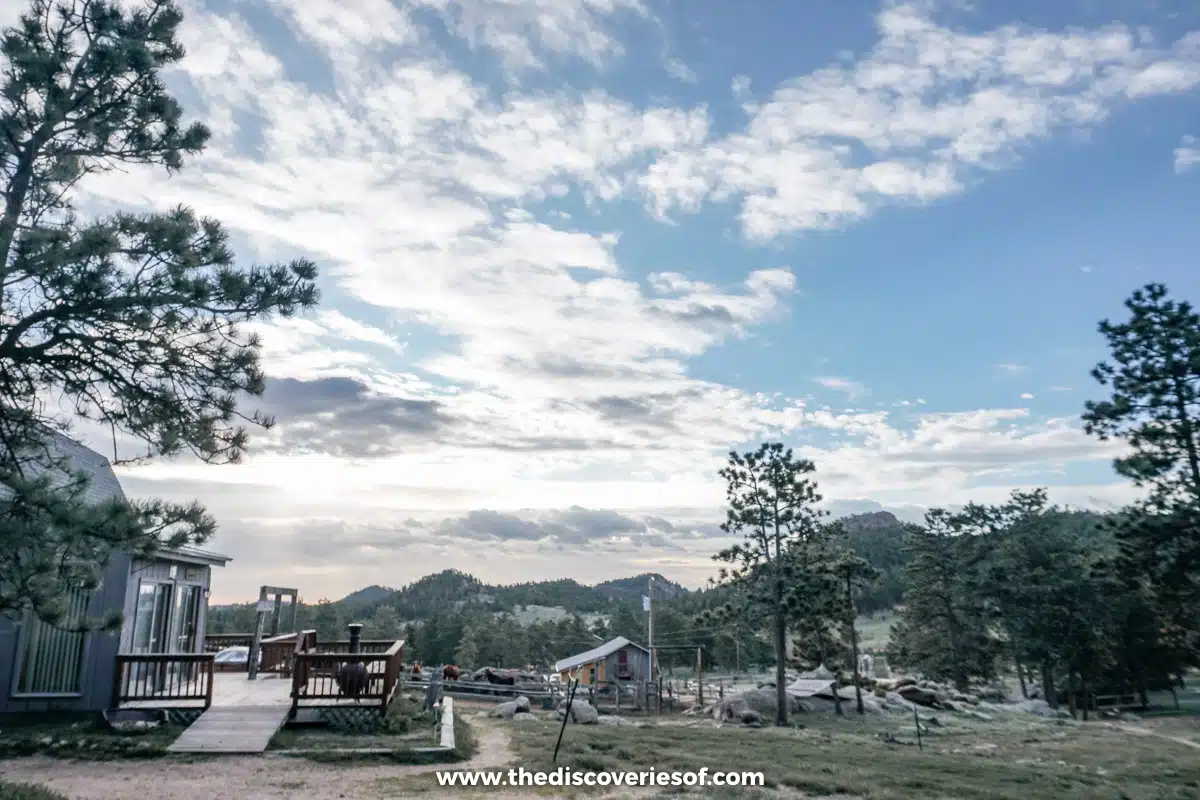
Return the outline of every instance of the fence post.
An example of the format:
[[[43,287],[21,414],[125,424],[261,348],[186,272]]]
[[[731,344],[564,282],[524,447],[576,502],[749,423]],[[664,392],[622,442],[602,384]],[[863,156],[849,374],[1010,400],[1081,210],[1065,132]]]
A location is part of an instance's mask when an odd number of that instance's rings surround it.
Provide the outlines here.
[[[210,655],[207,659],[206,665],[207,683],[204,710],[211,708],[214,692],[214,686],[215,656]]]

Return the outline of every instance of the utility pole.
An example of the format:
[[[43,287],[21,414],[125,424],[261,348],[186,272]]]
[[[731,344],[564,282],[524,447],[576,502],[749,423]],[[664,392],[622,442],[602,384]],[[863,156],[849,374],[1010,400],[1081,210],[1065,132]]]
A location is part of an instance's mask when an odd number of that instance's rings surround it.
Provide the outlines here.
[[[653,643],[653,576],[648,576],[647,611],[649,612],[648,621],[648,649],[650,653],[651,671],[651,680],[655,679],[654,673],[655,663]]]

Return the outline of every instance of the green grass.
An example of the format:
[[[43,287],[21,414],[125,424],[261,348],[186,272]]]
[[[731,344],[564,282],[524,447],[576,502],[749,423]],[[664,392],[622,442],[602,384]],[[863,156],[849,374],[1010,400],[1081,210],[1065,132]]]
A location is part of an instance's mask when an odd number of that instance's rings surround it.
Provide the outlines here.
[[[856,624],[860,647],[864,650],[869,649],[879,652],[883,651],[887,645],[891,629],[896,617],[895,612],[887,611],[858,617]]]
[[[10,782],[0,779],[0,800],[70,800],[65,795],[34,784]]]
[[[386,716],[375,725],[367,729],[340,730],[331,726],[299,726],[280,730],[272,739],[268,749],[276,751],[304,751],[303,756],[311,760],[333,763],[365,761],[385,761],[405,763],[437,763],[447,757],[414,752],[415,748],[429,747],[437,744],[434,738],[434,714],[422,710],[420,698],[402,695],[393,702]]]
[[[49,712],[7,714],[0,718],[0,758],[41,755],[78,759],[107,760],[122,758],[153,758],[165,756],[167,747],[183,731],[182,727],[166,725],[141,733],[118,733],[109,729],[98,713]]]
[[[1095,725],[1058,724],[1028,719],[991,723],[971,723],[941,719],[918,751],[911,728],[899,720],[842,719],[816,714],[803,717],[804,729],[658,726],[644,728],[568,726],[557,764],[580,770],[723,770],[763,772],[769,787],[817,796],[846,795],[874,798],[938,798],[1036,800],[1066,798],[1119,798],[1129,800],[1200,797],[1200,757],[1183,745],[1150,737],[1137,737]],[[550,769],[557,726],[531,726],[510,729],[519,763],[530,769]],[[910,745],[888,745],[876,736],[885,729]],[[753,797],[762,792],[730,792],[728,797]]]

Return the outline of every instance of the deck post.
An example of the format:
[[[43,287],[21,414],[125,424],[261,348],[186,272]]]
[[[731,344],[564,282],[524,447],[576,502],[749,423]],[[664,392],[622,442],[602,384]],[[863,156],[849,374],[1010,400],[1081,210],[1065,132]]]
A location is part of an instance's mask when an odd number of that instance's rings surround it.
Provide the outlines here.
[[[124,672],[124,664],[119,653],[114,659],[114,671],[112,685],[111,708],[116,709],[120,706],[121,691]]]
[[[205,710],[209,709],[212,705],[214,690],[214,686],[215,658],[211,658],[206,661],[205,670],[207,677],[207,684],[204,708]]]

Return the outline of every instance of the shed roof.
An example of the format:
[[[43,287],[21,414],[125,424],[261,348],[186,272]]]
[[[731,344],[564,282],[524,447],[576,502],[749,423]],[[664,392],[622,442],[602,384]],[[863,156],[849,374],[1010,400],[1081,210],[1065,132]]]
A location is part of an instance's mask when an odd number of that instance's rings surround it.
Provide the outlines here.
[[[631,641],[624,637],[616,637],[608,642],[585,652],[566,658],[555,663],[554,671],[559,672],[572,669],[604,659],[616,652],[628,646],[634,647],[644,652],[649,652],[646,648]]]
[[[168,560],[176,560],[215,566],[224,566],[232,559],[228,556],[194,547],[184,545],[179,547],[169,549],[165,548],[156,553],[156,557]]]

